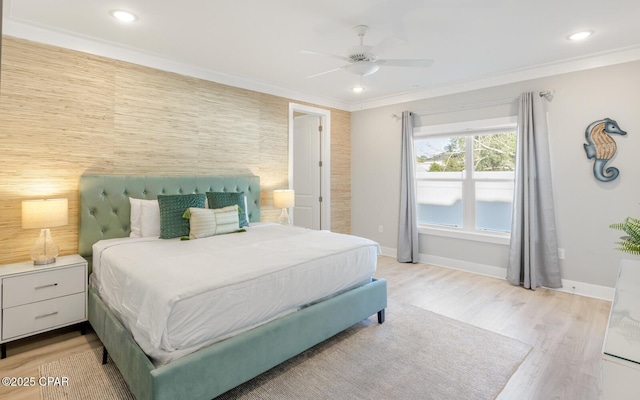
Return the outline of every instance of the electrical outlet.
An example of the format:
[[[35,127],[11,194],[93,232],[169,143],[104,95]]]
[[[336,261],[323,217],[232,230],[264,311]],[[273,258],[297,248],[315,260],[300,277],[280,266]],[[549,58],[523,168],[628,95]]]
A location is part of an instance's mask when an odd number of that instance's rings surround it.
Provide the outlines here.
[[[383,233],[383,225],[379,225],[378,228],[379,233]]]
[[[565,258],[565,249],[563,248],[558,248],[558,257],[560,260],[564,260]]]

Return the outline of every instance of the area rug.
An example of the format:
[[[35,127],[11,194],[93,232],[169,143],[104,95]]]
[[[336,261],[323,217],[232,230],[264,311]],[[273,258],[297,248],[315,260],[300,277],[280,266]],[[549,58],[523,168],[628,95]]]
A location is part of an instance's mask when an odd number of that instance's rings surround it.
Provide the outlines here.
[[[219,397],[220,400],[237,399],[444,399],[495,399],[531,349],[530,345],[416,307],[390,302],[386,315],[386,322],[380,326],[374,316],[356,325]],[[112,361],[105,366],[101,365],[102,349],[96,349],[40,366],[40,376],[69,376],[69,385],[65,387],[42,387],[41,396],[45,400],[72,399],[134,399]]]

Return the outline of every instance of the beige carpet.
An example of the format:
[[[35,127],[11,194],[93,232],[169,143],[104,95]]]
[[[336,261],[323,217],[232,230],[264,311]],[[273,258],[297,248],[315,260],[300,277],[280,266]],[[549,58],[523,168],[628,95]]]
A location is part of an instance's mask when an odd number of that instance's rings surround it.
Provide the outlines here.
[[[392,302],[387,310],[387,319],[383,325],[378,325],[374,316],[229,392],[219,399],[470,399],[494,399],[499,393],[531,349],[529,345],[422,309]],[[112,362],[106,367],[101,365],[101,349],[97,349],[40,366],[40,376],[69,376],[69,386],[65,388],[55,387],[42,387],[42,398],[46,400],[69,399],[125,399],[132,398]]]

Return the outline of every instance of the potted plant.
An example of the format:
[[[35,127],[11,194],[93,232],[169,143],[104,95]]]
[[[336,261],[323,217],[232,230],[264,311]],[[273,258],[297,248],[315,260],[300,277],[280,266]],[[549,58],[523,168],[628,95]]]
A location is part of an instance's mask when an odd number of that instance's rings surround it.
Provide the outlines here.
[[[636,255],[640,255],[640,219],[628,217],[621,223],[611,224],[609,228],[620,230],[626,232],[625,236],[620,237],[621,241],[616,243],[620,246],[617,249],[624,252]]]

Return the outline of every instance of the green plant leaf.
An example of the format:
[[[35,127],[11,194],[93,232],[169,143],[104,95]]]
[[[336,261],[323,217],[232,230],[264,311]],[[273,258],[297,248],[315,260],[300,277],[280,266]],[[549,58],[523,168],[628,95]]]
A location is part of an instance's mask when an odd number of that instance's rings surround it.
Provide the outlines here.
[[[636,255],[640,255],[640,220],[632,217],[627,217],[623,223],[615,223],[608,226],[611,228],[625,232],[627,235],[620,237],[621,242],[616,242],[619,246],[617,250]]]

